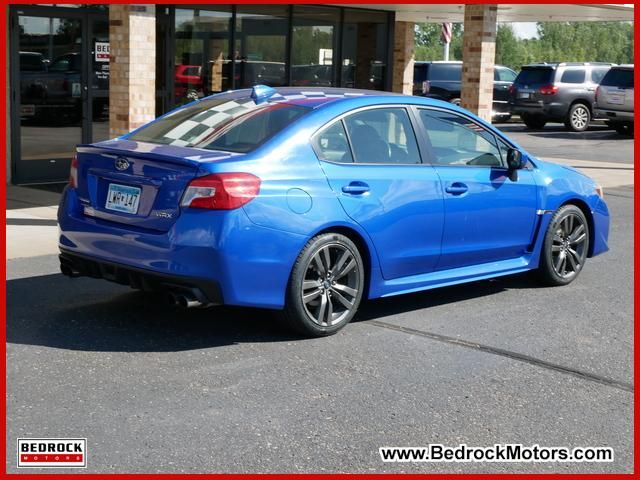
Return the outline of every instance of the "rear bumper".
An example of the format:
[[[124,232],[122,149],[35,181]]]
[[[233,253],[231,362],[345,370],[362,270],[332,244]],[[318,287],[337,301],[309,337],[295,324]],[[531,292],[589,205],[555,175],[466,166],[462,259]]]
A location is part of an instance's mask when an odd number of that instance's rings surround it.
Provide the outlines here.
[[[146,282],[151,290],[164,290],[171,285],[202,289],[210,303],[279,309],[283,307],[290,272],[297,256],[308,240],[305,236],[260,226],[253,223],[242,208],[228,211],[185,210],[167,232],[147,231],[83,215],[75,191],[68,188],[64,193],[58,214],[60,228],[59,245],[63,257],[77,272],[138,287]]]
[[[527,114],[559,119],[564,118],[568,112],[568,105],[556,102],[546,103],[539,102],[536,104],[519,104],[521,103],[511,101],[509,104],[511,112],[514,114],[520,115]]]
[[[634,112],[623,111],[603,108],[601,107],[596,107],[594,110],[594,116],[597,118],[605,119],[612,122],[634,122]]]
[[[202,279],[149,271],[144,269],[107,261],[94,259],[90,257],[69,252],[62,249],[59,257],[62,274],[72,277],[85,276],[98,279],[104,279],[116,283],[145,291],[189,294],[195,298],[204,305],[218,305],[224,303],[218,282],[207,279]]]

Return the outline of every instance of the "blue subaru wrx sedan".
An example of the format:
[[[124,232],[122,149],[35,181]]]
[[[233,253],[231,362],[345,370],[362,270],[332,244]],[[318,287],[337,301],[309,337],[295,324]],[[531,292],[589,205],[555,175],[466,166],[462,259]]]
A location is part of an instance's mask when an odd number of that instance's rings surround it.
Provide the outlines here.
[[[577,278],[587,258],[608,251],[609,216],[600,186],[571,168],[544,162],[530,155],[495,128],[454,105],[430,99],[377,92],[342,89],[256,88],[213,95],[179,108],[120,138],[78,147],[59,212],[61,270],[65,275],[101,278],[144,290],[165,292],[172,302],[185,308],[225,304],[282,310],[282,317],[304,335],[321,336],[335,333],[353,318],[363,298],[377,298],[532,270],[548,285],[565,285]]]

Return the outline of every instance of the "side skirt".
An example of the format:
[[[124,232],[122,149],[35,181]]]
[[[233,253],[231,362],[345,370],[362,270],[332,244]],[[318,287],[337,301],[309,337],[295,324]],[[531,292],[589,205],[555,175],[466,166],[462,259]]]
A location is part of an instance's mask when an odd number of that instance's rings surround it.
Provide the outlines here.
[[[532,266],[533,254],[528,254],[521,257],[507,260],[440,271],[400,278],[381,282],[368,298],[386,297],[470,282],[524,272],[536,267],[537,263]]]

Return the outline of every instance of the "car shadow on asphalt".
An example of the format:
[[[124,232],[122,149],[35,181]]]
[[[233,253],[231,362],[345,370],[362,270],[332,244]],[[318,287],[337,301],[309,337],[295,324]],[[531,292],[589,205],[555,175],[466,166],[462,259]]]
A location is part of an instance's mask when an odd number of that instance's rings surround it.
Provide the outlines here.
[[[540,283],[529,273],[500,277],[458,285],[433,289],[414,293],[376,299],[364,303],[354,321],[366,321],[399,314],[411,311],[420,310],[497,294],[507,290],[516,289],[542,288]]]
[[[234,307],[219,307],[183,310],[168,305],[162,296],[132,290],[102,281],[89,279],[69,279],[59,274],[7,280],[7,342],[13,344],[35,345],[72,350],[132,352],[165,352],[209,348],[240,343],[279,342],[302,340],[300,336],[292,333],[279,321],[275,311]],[[450,287],[364,302],[354,322],[360,322],[401,313],[495,294],[508,289],[534,288],[538,285],[526,276],[521,275],[465,284],[464,288]]]

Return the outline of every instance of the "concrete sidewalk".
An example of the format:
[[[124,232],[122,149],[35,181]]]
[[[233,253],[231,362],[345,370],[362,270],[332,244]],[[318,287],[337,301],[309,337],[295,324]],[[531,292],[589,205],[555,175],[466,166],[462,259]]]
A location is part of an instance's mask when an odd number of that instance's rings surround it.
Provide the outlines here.
[[[56,216],[60,195],[56,193],[32,188],[7,185],[6,203],[6,258],[11,259],[37,256],[57,253],[57,225]]]
[[[57,230],[56,215],[60,194],[33,188],[14,186],[7,186],[6,258],[10,259],[30,257],[57,253]],[[558,158],[546,158],[545,160],[574,167],[588,175],[605,188],[609,188],[634,184],[634,165]]]

